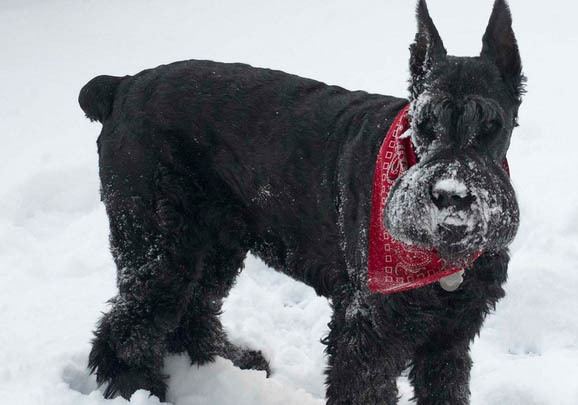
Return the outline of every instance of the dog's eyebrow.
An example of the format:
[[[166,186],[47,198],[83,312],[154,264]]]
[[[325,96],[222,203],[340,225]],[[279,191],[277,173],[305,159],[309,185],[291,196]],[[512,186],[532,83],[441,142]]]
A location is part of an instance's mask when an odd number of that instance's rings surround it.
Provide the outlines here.
[[[451,107],[452,102],[452,98],[450,94],[444,93],[437,93],[433,94],[427,94],[427,102],[418,102],[418,104],[414,110],[413,115],[418,122],[422,121],[428,118],[438,118],[443,115],[443,111]]]
[[[481,122],[495,120],[503,121],[504,112],[500,104],[493,99],[479,96],[469,96],[465,98],[463,110],[462,119],[465,120]]]

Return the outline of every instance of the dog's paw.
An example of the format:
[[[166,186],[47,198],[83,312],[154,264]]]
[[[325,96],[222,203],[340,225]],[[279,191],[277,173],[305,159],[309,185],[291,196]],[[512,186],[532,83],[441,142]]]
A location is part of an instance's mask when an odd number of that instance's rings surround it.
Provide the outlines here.
[[[136,390],[142,389],[150,391],[151,395],[158,397],[161,402],[165,402],[167,386],[165,381],[167,376],[161,376],[146,369],[130,369],[123,371],[108,381],[103,394],[105,398],[113,398],[119,395],[128,400]],[[98,379],[98,371],[97,373],[97,381]]]
[[[104,397],[109,399],[120,395],[128,400],[136,390],[142,389],[150,391],[151,395],[157,396],[161,401],[165,400],[167,387],[165,382],[166,377],[154,370],[142,367],[132,367],[119,360],[114,351],[105,341],[97,338],[93,342],[93,346],[89,356],[89,360],[88,367],[91,373],[95,374],[98,386],[104,386],[105,388],[103,393]]]
[[[227,342],[225,349],[219,355],[232,361],[235,366],[244,370],[248,369],[265,371],[268,378],[271,374],[270,365],[263,355],[261,351],[258,351],[240,347]]]
[[[236,366],[242,369],[246,369],[261,370],[266,372],[267,377],[271,376],[271,371],[269,363],[261,353],[263,352],[246,349],[242,351],[242,355],[237,359],[236,363],[233,359],[233,362]]]

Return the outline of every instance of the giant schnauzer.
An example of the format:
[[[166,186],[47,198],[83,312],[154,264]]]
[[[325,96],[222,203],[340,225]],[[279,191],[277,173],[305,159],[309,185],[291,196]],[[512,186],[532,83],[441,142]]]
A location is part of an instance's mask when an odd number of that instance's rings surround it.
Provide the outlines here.
[[[465,404],[469,403],[470,345],[487,315],[504,294],[509,245],[518,229],[519,211],[504,161],[522,97],[524,78],[508,5],[504,0],[496,0],[479,57],[449,57],[423,0],[417,6],[418,32],[411,47],[409,100],[345,89],[277,71],[235,64],[193,60],[164,65],[126,77],[98,76],[80,91],[79,102],[87,117],[103,124],[98,144],[102,198],[109,218],[111,251],[118,269],[118,293],[97,326],[88,363],[99,384],[106,384],[105,397],[128,396],[142,388],[164,400],[167,380],[161,373],[165,354],[187,352],[192,363],[203,364],[223,355],[241,368],[270,369],[260,352],[230,344],[219,321],[222,301],[231,288],[249,250],[273,268],[307,284],[329,299],[334,312],[325,341],[328,358],[326,403],[331,404],[396,404],[396,379],[407,366],[418,404]],[[418,270],[411,266],[423,259],[435,264]],[[391,180],[388,194],[382,195],[382,179]],[[370,227],[378,229],[375,243]],[[376,164],[383,152],[384,166]]]

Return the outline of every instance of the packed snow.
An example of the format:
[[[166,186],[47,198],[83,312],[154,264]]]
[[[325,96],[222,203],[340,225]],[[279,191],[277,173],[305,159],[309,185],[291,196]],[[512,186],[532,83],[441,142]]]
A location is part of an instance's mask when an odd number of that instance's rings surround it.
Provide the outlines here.
[[[123,0],[3,0],[0,4],[0,85],[0,328],[0,403],[8,405],[152,405],[160,402],[145,391],[137,391],[129,401],[120,398],[105,400],[86,368],[92,329],[115,292],[115,269],[108,250],[107,216],[99,198],[98,167],[95,141],[101,127],[85,119],[76,102],[79,89],[96,74],[128,75],[160,64],[189,58],[248,63],[282,70],[349,88],[402,96],[406,96],[408,48],[415,31],[413,1],[387,1],[379,0],[316,2],[301,0],[199,1]],[[569,77],[578,60],[574,18],[578,8],[571,0],[554,0],[548,3],[510,0],[529,87],[508,157],[521,211],[521,226],[513,248],[506,295],[472,346],[473,366],[471,385],[473,405],[578,405],[578,198],[576,152],[578,144],[574,129],[576,82]],[[222,320],[232,340],[264,351],[275,374],[267,380],[263,372],[237,369],[224,358],[204,367],[190,366],[185,356],[167,357],[164,370],[170,375],[168,400],[175,405],[274,404],[320,405],[324,403],[323,371],[326,364],[320,339],[326,332],[331,310],[326,302],[310,289],[271,270],[252,256],[225,304]],[[430,11],[450,54],[475,55],[478,51],[493,1],[429,0]],[[402,405],[411,404],[411,389],[405,376],[399,380]]]

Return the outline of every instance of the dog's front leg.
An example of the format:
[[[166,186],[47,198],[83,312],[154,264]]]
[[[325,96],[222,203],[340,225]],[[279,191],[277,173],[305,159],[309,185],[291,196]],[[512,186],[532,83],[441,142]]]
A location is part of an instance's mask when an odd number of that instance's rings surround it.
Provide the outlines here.
[[[439,347],[425,346],[416,351],[414,358],[410,375],[414,388],[415,396],[418,405],[468,405],[470,396],[469,383],[470,370],[472,363],[469,353],[469,342],[461,342],[450,347],[446,345]]]
[[[327,346],[326,351],[329,356],[326,384],[326,397],[328,405],[366,405],[370,404],[393,405],[397,403],[398,395],[396,379],[404,369],[406,356],[405,351],[396,349],[396,345],[391,344],[376,333],[369,314],[362,308],[358,307],[360,301],[352,300],[350,304],[344,306],[342,301],[336,306],[330,326],[330,334],[323,340]]]
[[[469,352],[469,346],[480,330],[487,314],[494,309],[498,300],[504,296],[503,284],[506,280],[509,257],[507,250],[482,255],[466,273],[464,283],[454,292],[449,293],[436,286],[438,297],[444,304],[445,311],[438,315],[437,325],[432,331],[428,341],[415,350],[410,375],[418,405],[464,405],[469,404],[470,391],[469,382],[472,363]]]

